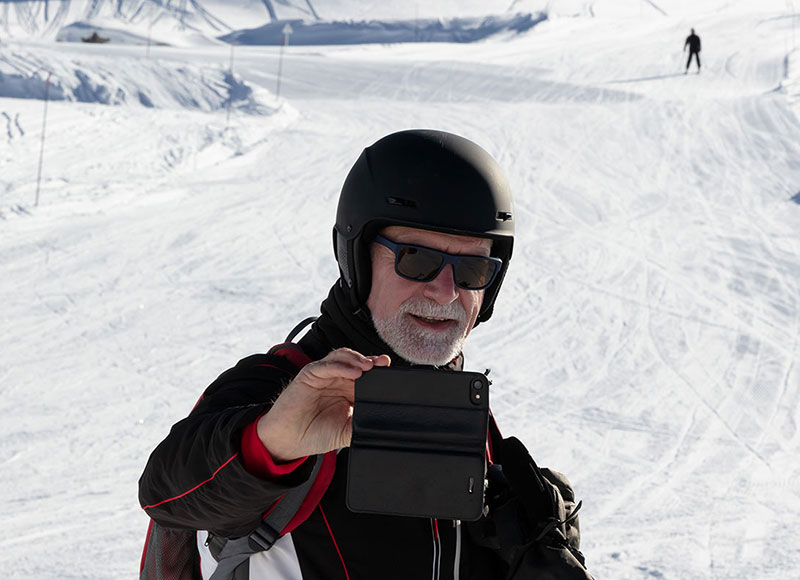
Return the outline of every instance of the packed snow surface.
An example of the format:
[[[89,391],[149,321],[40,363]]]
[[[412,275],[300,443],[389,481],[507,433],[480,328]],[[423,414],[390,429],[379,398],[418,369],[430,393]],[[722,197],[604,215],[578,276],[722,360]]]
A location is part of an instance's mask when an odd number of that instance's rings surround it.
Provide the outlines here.
[[[512,263],[492,320],[474,330],[465,351],[468,370],[492,369],[492,407],[503,432],[521,437],[539,463],[567,473],[582,501],[583,552],[597,580],[796,578],[800,550],[800,4],[781,0],[634,0],[392,3],[356,1],[131,2],[0,2],[0,444],[0,490],[4,499],[0,577],[15,579],[119,579],[135,577],[148,520],[137,502],[137,480],[152,449],[190,409],[207,384],[242,357],[279,343],[299,320],[315,313],[337,275],[330,238],[341,181],[363,148],[393,130],[428,126],[461,134],[484,146],[506,170],[515,195],[516,244]],[[354,22],[513,22],[529,14],[532,27],[501,27],[477,42],[391,43],[347,44],[345,31]],[[336,45],[228,46],[219,37],[299,18],[309,30],[338,31]],[[702,73],[684,75],[683,43],[692,26],[703,39]],[[116,31],[115,41],[100,45],[75,43],[75,31]]]

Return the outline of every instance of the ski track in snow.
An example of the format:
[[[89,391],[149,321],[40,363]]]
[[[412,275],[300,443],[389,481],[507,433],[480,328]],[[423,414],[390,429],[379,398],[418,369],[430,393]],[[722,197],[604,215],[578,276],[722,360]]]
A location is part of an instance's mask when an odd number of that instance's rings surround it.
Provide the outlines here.
[[[316,313],[337,273],[329,240],[339,187],[362,148],[394,129],[431,126],[463,134],[487,148],[507,171],[515,195],[517,234],[514,258],[492,321],[476,329],[465,350],[469,369],[493,369],[492,406],[504,433],[520,436],[540,463],[567,473],[582,501],[583,551],[596,578],[791,578],[800,555],[796,539],[800,514],[800,201],[800,73],[784,2],[767,2],[756,11],[745,2],[660,0],[655,9],[639,2],[552,2],[551,18],[525,34],[466,44],[287,47],[279,101],[274,97],[279,51],[276,47],[235,47],[234,77],[228,77],[228,47],[165,48],[114,47],[101,56],[93,47],[18,40],[2,45],[0,69],[27,98],[0,98],[0,320],[5,330],[0,339],[0,487],[7,504],[0,568],[4,578],[126,578],[135,573],[148,520],[136,503],[136,482],[151,449],[192,406],[204,387],[238,359],[279,342],[298,320]],[[39,207],[33,205],[40,146],[44,63],[57,74],[65,99],[50,101]],[[130,98],[99,104],[101,90],[78,99],[79,72],[97,86],[149,94],[152,107]],[[692,25],[703,39],[703,73],[683,75],[682,42]],[[14,20],[43,36],[42,4],[19,2]],[[242,16],[213,3],[191,2],[192,9],[229,23]],[[340,3],[303,2],[289,6],[327,18]],[[229,91],[252,89],[247,106],[225,108]],[[541,10],[539,3],[517,0],[511,10]],[[63,19],[50,3],[47,22]],[[96,2],[92,8],[101,17],[108,6]]]

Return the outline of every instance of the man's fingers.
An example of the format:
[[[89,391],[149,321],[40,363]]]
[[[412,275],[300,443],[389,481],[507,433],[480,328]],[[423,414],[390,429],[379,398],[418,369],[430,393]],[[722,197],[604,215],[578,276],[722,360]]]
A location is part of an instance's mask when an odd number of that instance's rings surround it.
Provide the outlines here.
[[[350,361],[343,362],[333,361],[319,361],[321,362],[311,364],[304,368],[302,374],[297,376],[303,382],[308,383],[312,386],[318,386],[317,383],[332,381],[338,379],[343,379],[354,380],[360,377],[362,373],[372,367],[373,363],[369,361],[359,364],[355,364]]]
[[[368,371],[375,366],[389,366],[391,361],[387,355],[371,356],[365,356],[353,350],[344,348],[335,350],[319,361],[309,364],[300,372],[308,377],[306,382],[326,381],[339,378],[353,380],[359,378],[364,371]]]
[[[389,356],[385,354],[377,356],[371,356],[367,358],[372,359],[375,366],[391,366],[391,360]]]
[[[390,363],[390,359],[388,355],[374,355],[366,356],[352,349],[346,348],[341,348],[330,352],[329,354],[318,362],[329,360],[346,361],[353,361],[357,364],[361,364],[366,361],[370,361],[374,362],[379,361],[386,361],[386,365],[382,363],[377,363],[381,366],[386,366]]]
[[[342,348],[331,352],[321,360],[306,365],[278,398],[269,412],[260,419],[258,425],[258,436],[274,458],[285,461],[313,453],[322,452],[348,445],[352,431],[352,406],[354,398],[355,382],[363,373],[377,366],[389,366],[391,361],[388,355],[365,356],[352,349]]]

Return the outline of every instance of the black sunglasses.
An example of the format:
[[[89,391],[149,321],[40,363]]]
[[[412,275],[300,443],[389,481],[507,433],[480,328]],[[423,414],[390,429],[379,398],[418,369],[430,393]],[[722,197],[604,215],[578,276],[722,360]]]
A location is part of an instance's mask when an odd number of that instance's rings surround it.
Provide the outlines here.
[[[409,280],[421,282],[428,282],[434,280],[446,265],[452,264],[453,268],[454,283],[461,288],[469,290],[481,290],[490,286],[501,268],[503,263],[501,259],[493,257],[451,254],[430,248],[411,244],[396,243],[380,235],[376,235],[373,241],[390,249],[395,255],[395,270],[398,275]]]

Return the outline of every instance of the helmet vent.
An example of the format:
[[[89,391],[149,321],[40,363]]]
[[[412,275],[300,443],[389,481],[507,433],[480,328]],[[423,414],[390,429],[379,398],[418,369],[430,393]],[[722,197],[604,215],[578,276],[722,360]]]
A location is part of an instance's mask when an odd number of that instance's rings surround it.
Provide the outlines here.
[[[386,197],[387,204],[394,206],[406,207],[413,208],[417,207],[416,201],[404,198],[389,196],[391,197]]]
[[[512,214],[509,212],[499,211],[498,213],[497,211],[496,219],[503,222],[508,221],[512,219]]]

